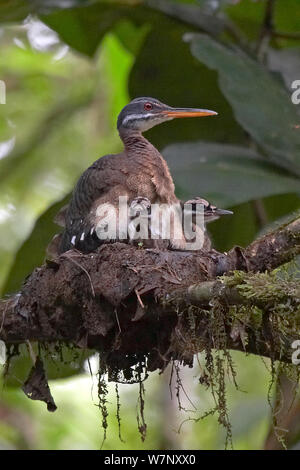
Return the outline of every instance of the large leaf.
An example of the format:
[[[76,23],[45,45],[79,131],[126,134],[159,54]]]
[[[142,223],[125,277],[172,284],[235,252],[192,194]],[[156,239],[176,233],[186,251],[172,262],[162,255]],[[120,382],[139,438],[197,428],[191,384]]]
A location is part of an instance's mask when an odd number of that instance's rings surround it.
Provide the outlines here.
[[[295,174],[300,175],[300,133],[298,127],[300,119],[296,106],[292,104],[291,98],[280,82],[274,77],[261,65],[247,56],[237,49],[231,49],[202,34],[192,34],[187,38],[191,43],[191,50],[194,56],[209,67],[218,71],[220,88],[232,106],[237,120],[244,128],[268,153],[269,157],[279,165],[288,169]]]
[[[120,0],[115,2],[103,1],[93,2],[72,8],[67,8],[63,10],[56,10],[48,14],[39,16],[45,23],[59,34],[62,40],[78,51],[92,57],[96,51],[99,44],[105,33],[112,29],[119,21],[130,20],[134,21],[138,25],[154,25],[159,26],[161,32],[166,28],[165,23],[168,17],[174,18],[174,21],[190,25],[194,29],[200,29],[209,33],[218,34],[224,30],[224,21],[213,15],[204,13],[199,6],[174,4],[166,0],[154,1],[148,0],[142,0],[135,4],[130,0]]]
[[[61,201],[54,204],[42,214],[36,222],[34,228],[29,236],[19,249],[16,255],[15,260],[11,268],[2,291],[1,296],[18,291],[22,285],[25,279],[36,267],[41,265],[45,258],[46,254],[46,248],[55,233],[59,232],[59,227],[52,220],[62,206],[66,204],[70,197],[70,194]]]
[[[232,216],[221,217],[220,219],[212,223],[208,224],[207,228],[213,244],[213,247],[220,251],[228,251],[235,245],[237,245],[245,247],[255,239],[259,228],[253,209],[252,204],[250,202],[231,207],[234,213]]]
[[[117,22],[126,18],[130,13],[130,7],[122,5],[115,6],[111,5],[106,2],[99,2],[99,3],[88,6],[55,11],[47,15],[40,16],[41,19],[51,28],[57,32],[62,40],[76,50],[89,56],[94,56],[99,44],[103,37]]]
[[[295,193],[300,191],[300,180],[289,175],[271,163],[267,162],[254,152],[246,148],[232,145],[224,145],[202,142],[170,145],[163,150],[163,155],[167,160],[176,183],[177,195],[183,198],[189,198],[197,195],[206,197],[216,204],[225,207],[232,206],[256,199],[278,194],[289,193]]]
[[[245,139],[245,134],[234,118],[231,108],[219,89],[217,73],[207,68],[192,57],[188,45],[181,40],[186,29],[182,26],[170,21],[167,28],[155,27],[148,35],[137,57],[130,75],[129,86],[129,92],[132,98],[138,96],[154,96],[173,106],[186,106],[208,108],[219,112],[218,118],[185,119],[173,121],[164,125],[153,127],[146,136],[158,147],[162,148],[172,142],[178,142],[204,139],[214,141],[237,143],[242,143]]]
[[[275,72],[279,72],[282,76],[284,81],[287,88],[292,90],[291,86],[294,81],[300,77],[300,47],[294,48],[278,49],[274,49],[270,48],[268,52],[268,65],[271,70]]]
[[[56,345],[50,345],[42,353],[43,362],[45,369],[47,379],[50,380],[59,379],[73,376],[84,372],[84,367],[85,361],[94,353],[88,349],[78,349],[72,346]],[[5,387],[15,387],[20,388],[20,384],[25,382],[33,365],[32,358],[30,357],[27,345],[21,344],[19,347],[19,354],[15,356],[10,360],[8,373],[4,378]],[[32,343],[31,345],[35,355],[38,355],[38,343]]]
[[[171,2],[168,0],[144,0],[144,3],[148,6],[154,9],[162,12],[169,16],[196,27],[212,34],[219,34],[224,31],[226,24],[224,20],[224,15],[219,17],[215,15],[215,11],[205,8],[205,4],[202,9],[200,5],[188,5],[177,2]]]
[[[261,227],[261,222],[256,218],[253,201],[236,206],[230,206],[234,213],[231,217],[222,217],[215,222],[208,225],[208,229],[213,241],[214,247],[220,251],[226,251],[237,245],[246,247],[250,243],[256,238],[262,234]],[[291,216],[290,212],[293,211],[293,217],[299,210],[299,204],[300,200],[298,196],[294,194],[282,194],[265,198],[261,201],[265,210],[267,223],[267,227],[273,226],[274,229],[287,222],[287,218]]]

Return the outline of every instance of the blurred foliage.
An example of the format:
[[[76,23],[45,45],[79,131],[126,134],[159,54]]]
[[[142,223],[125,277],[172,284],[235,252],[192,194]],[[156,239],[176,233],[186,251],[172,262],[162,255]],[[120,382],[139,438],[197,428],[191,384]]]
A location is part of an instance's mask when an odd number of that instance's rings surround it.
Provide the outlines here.
[[[42,358],[46,374],[49,380],[68,377],[78,374],[83,372],[86,359],[92,355],[92,351],[87,350],[77,349],[74,347],[68,347],[58,344],[50,345],[49,348],[39,349],[37,344],[31,345],[30,355],[27,345],[21,344],[23,345],[18,346],[18,354],[11,357],[5,370],[4,379],[4,387],[18,387],[25,382],[31,370],[33,362],[33,355],[37,356],[40,352]]]
[[[181,399],[183,407],[191,409],[190,399],[198,410],[179,411],[174,387],[172,401],[170,397],[168,384],[170,377],[170,368],[166,372],[166,387],[162,387],[162,376],[152,373],[146,383],[146,405],[145,412],[148,431],[146,440],[143,444],[137,431],[136,414],[136,403],[139,391],[137,384],[127,385],[119,385],[122,441],[119,439],[115,384],[109,384],[109,405],[108,433],[103,449],[111,450],[118,449],[173,449],[175,441],[178,449],[224,449],[224,432],[217,422],[217,417],[210,417],[197,423],[192,420],[198,418],[213,405],[211,393],[197,381],[200,371],[196,365],[193,370],[183,370],[181,374],[189,400],[182,394]],[[101,427],[101,415],[98,409],[97,384],[97,376],[87,373],[79,375],[73,379],[62,379],[50,382],[50,387],[58,408],[55,413],[49,413],[44,403],[30,401],[19,389],[6,388],[0,399],[0,414],[5,405],[6,419],[0,422],[0,448],[63,449],[99,449],[102,442],[103,431]],[[239,385],[242,390],[247,390],[247,394],[237,391],[233,384],[228,384],[228,393],[235,449],[259,449],[267,432],[270,412],[266,399],[268,388],[269,373],[261,359],[246,357],[241,353],[234,353],[234,360],[239,366]],[[94,355],[90,362],[91,368],[95,372],[97,368],[97,359]],[[16,426],[13,418],[18,417]],[[188,418],[192,419],[182,424]]]
[[[299,180],[291,175],[279,170],[279,168],[267,161],[250,149],[237,146],[204,142],[171,145],[164,149],[163,153],[169,163],[179,189],[183,193],[182,197],[188,199],[197,193],[199,186],[204,194],[218,205],[234,206],[258,198],[262,198],[272,195],[299,191]],[[210,183],[215,179],[219,182],[217,186]],[[188,166],[183,155],[188,155]]]
[[[220,87],[223,93],[229,101],[235,113],[236,118],[243,127],[268,154],[270,159],[280,166],[285,167],[295,174],[300,175],[300,134],[297,127],[299,116],[296,106],[292,103],[291,98],[280,82],[275,78],[260,64],[243,54],[236,48],[232,50],[203,35],[189,35],[188,40],[192,42],[192,53],[209,67],[218,70]],[[245,83],[248,84],[245,90]]]
[[[174,121],[150,130],[147,135],[167,159],[174,177],[178,196],[184,198],[200,195],[220,206],[233,208],[234,216],[211,224],[209,228],[217,249],[226,250],[237,244],[245,246],[263,229],[277,224],[299,207],[300,183],[300,123],[299,108],[291,103],[291,82],[300,78],[300,39],[299,0],[274,0],[272,31],[266,17],[267,0],[93,0],[43,0],[10,0],[0,4],[0,79],[6,81],[6,105],[0,105],[0,289],[3,296],[19,289],[25,277],[44,260],[46,246],[57,229],[52,220],[54,213],[67,201],[78,175],[101,154],[118,152],[122,148],[115,128],[118,111],[132,98],[138,96],[154,96],[174,106],[197,106],[217,110],[219,115],[213,119]],[[7,381],[0,399],[0,446],[22,448],[99,448],[101,441],[100,418],[91,399],[89,379],[80,375],[75,379],[53,382],[52,387],[59,409],[54,415],[48,415],[43,404],[31,403],[14,385],[22,382],[31,364],[25,347],[21,357],[14,360],[11,380]],[[235,447],[240,448],[261,448],[267,430],[268,412],[264,404],[269,374],[259,360],[235,354],[237,369],[247,396],[229,389]],[[144,448],[161,448],[176,442],[183,448],[222,448],[224,437],[214,418],[194,424],[188,422],[179,438],[165,426],[162,399],[167,387],[155,376],[149,385],[148,410],[149,433]],[[132,386],[123,386],[121,392],[125,445],[118,441],[117,421],[111,416],[111,429],[105,448],[141,448],[135,425],[136,396]],[[211,396],[196,384],[191,387],[203,413],[210,404]],[[66,377],[82,370],[83,357],[79,369],[67,366],[59,371],[47,364],[49,377]],[[175,404],[170,412],[170,418],[178,413]]]

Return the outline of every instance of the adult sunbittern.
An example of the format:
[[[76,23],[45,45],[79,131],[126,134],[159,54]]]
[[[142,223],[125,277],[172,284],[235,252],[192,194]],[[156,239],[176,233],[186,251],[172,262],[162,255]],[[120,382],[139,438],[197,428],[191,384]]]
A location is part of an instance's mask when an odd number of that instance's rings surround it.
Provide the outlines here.
[[[59,213],[56,220],[58,224],[64,226],[64,231],[54,239],[50,247],[50,253],[62,253],[70,249],[75,248],[83,252],[89,252],[94,250],[104,241],[98,233],[107,230],[107,213],[103,210],[99,212],[99,208],[113,208],[113,215],[118,225],[118,219],[120,215],[119,196],[127,197],[129,207],[141,205],[149,211],[149,206],[154,204],[164,207],[163,218],[169,207],[182,207],[182,203],[177,198],[174,191],[174,184],[166,162],[159,151],[141,134],[154,126],[176,118],[208,116],[216,115],[216,112],[204,109],[182,108],[173,108],[153,98],[144,97],[135,99],[125,106],[118,117],[117,126],[120,137],[124,144],[124,149],[122,153],[104,156],[93,163],[81,176],[75,188],[69,205]],[[232,212],[219,209],[203,199],[197,198],[189,202],[194,216],[197,211],[195,206],[200,203],[203,210],[204,222],[214,220],[218,217]],[[188,244],[183,229],[175,235],[170,235],[165,246],[175,249],[188,249]],[[121,238],[115,235],[106,235],[106,240],[114,241]],[[204,232],[203,226],[195,230]],[[162,235],[158,233],[158,238],[163,239]],[[157,239],[152,246],[157,246]],[[184,227],[181,219],[180,226]]]

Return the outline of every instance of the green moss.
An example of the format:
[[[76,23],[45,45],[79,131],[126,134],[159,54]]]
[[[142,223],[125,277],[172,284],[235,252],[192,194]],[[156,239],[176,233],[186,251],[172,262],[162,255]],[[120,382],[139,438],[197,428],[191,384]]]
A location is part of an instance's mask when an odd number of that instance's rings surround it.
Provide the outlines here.
[[[255,274],[236,271],[229,275],[218,278],[225,286],[238,292],[240,301],[233,305],[227,302],[224,291],[220,290],[220,296],[211,300],[208,310],[197,306],[189,307],[180,314],[182,319],[186,314],[185,344],[195,351],[205,351],[205,365],[199,380],[200,384],[210,388],[216,406],[195,421],[212,414],[217,414],[219,423],[225,428],[227,436],[226,445],[231,445],[232,436],[227,404],[226,380],[229,378],[238,388],[234,364],[229,350],[228,337],[235,338],[241,341],[246,350],[250,334],[257,341],[257,351],[262,340],[268,344],[271,361],[271,378],[268,398],[272,411],[274,429],[280,442],[284,445],[284,437],[281,432],[276,421],[276,414],[279,406],[276,398],[280,391],[279,374],[285,373],[296,385],[299,381],[299,368],[291,364],[279,363],[274,359],[281,357],[287,357],[291,352],[291,339],[300,334],[300,300],[299,267],[295,268],[292,273],[290,269],[282,268],[269,273],[259,273]],[[197,327],[205,315],[208,324],[207,329],[201,337],[197,336]],[[275,384],[277,385],[275,397],[273,402]],[[179,346],[172,345],[177,351]]]

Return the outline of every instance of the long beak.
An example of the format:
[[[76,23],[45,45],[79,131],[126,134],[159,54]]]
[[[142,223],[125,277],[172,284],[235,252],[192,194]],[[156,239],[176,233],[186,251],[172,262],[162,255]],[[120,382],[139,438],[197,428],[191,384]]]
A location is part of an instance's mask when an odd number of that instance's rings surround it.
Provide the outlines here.
[[[204,109],[184,108],[171,108],[168,110],[161,112],[171,118],[176,118],[195,117],[199,117],[206,116],[217,115],[218,113],[214,111]]]
[[[218,215],[232,215],[233,213],[232,211],[228,210],[218,209],[218,207],[215,211],[215,214]]]

